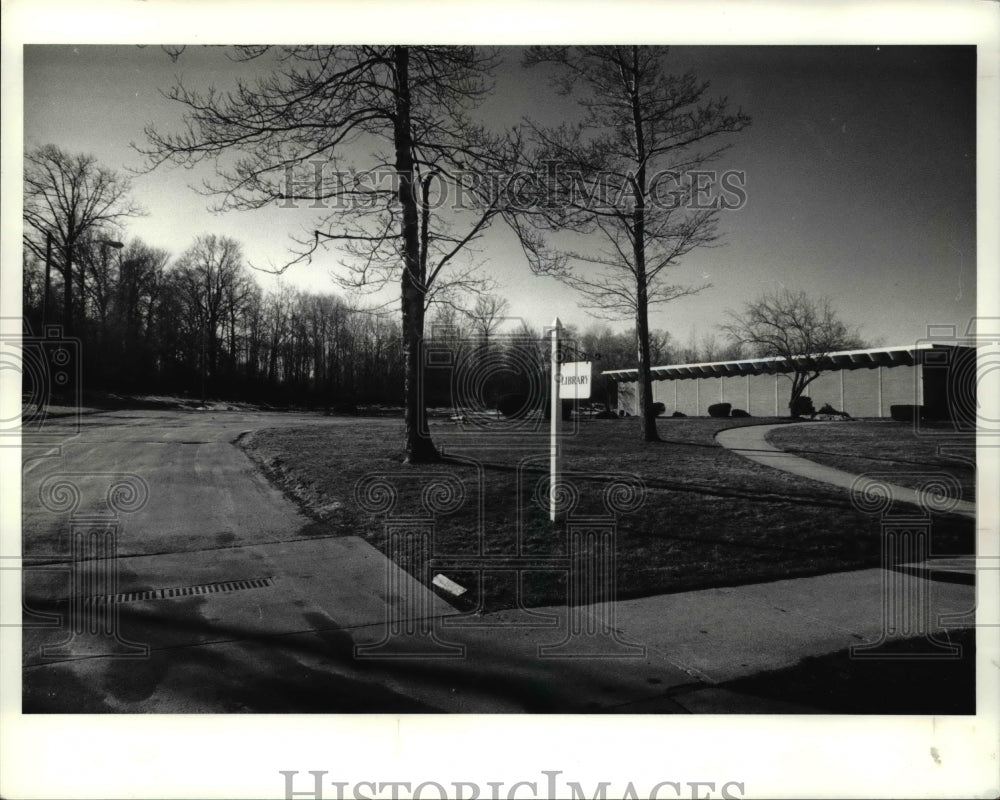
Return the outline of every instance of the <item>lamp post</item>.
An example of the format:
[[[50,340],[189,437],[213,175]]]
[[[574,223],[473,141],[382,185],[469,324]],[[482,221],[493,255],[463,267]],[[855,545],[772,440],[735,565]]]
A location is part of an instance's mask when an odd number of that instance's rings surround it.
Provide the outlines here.
[[[121,251],[124,245],[121,241],[105,238],[95,240],[101,247],[101,258],[105,283],[103,287],[99,287],[100,291],[98,295],[98,309],[100,316],[100,326],[97,332],[96,340],[98,348],[104,349],[104,339],[107,332],[106,321],[109,285],[108,276],[108,258],[107,249],[111,247],[119,251],[119,280],[121,280]],[[85,299],[83,293],[83,272],[81,268],[81,313],[85,312]],[[106,376],[103,365],[99,368],[105,380]]]
[[[80,333],[82,337],[86,321],[85,315],[86,311],[85,282],[86,261],[81,261],[79,268],[79,297],[80,319]],[[102,238],[94,240],[96,243],[101,245],[102,261],[106,267],[107,261],[107,247],[112,247],[116,249],[120,249],[124,247],[124,243],[114,240]]]
[[[123,276],[121,275],[122,261],[122,256],[120,251],[124,248],[124,243],[116,240],[106,239],[98,239],[97,242],[102,246],[102,262],[106,269],[107,266],[107,248],[110,247],[119,251],[119,267],[120,271],[119,276],[119,281],[121,281]]]
[[[97,242],[102,245],[102,250],[106,255],[106,248],[111,247],[115,249],[120,250],[124,247],[124,243],[116,240],[106,239],[98,239]]]

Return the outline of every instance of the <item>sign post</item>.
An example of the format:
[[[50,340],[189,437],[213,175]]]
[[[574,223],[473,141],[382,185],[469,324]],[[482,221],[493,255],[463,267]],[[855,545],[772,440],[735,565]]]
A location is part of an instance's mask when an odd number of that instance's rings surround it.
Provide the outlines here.
[[[555,523],[557,495],[556,491],[559,468],[559,453],[558,430],[561,413],[559,398],[560,394],[560,361],[559,345],[560,321],[557,316],[554,321],[551,333],[551,367],[550,418],[550,476],[549,489],[550,521]]]
[[[552,376],[551,397],[550,464],[550,521],[554,522],[556,518],[557,495],[556,488],[560,467],[559,426],[562,420],[560,399],[590,399],[592,363],[588,361],[560,363],[560,338],[561,322],[556,318],[552,327],[551,372]]]

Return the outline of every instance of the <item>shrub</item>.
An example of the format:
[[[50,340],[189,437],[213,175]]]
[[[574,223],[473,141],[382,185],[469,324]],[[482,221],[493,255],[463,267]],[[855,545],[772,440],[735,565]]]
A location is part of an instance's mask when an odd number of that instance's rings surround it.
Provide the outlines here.
[[[650,409],[650,413],[653,418],[657,417],[661,415],[665,412],[665,405],[661,402],[654,402]]]
[[[719,403],[708,406],[708,412],[711,417],[727,417],[730,415],[730,411],[732,407],[730,403]]]
[[[731,416],[735,418],[748,418],[752,416],[751,414],[746,411],[742,409],[733,409],[731,412]]]
[[[800,395],[791,406],[791,414],[793,417],[812,416],[816,414],[812,399],[808,396]]]
[[[819,416],[833,416],[850,419],[850,415],[848,413],[837,410],[828,403],[826,403],[815,413]]]
[[[672,413],[671,417],[676,418],[685,418],[687,415],[682,412],[678,411],[676,411]]]

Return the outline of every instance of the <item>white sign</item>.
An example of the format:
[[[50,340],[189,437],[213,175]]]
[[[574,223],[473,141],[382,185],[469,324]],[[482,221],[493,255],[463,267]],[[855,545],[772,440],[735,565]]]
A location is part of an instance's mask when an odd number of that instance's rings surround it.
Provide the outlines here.
[[[559,399],[589,399],[591,395],[591,378],[592,362],[569,362],[561,364],[557,379],[559,386]]]

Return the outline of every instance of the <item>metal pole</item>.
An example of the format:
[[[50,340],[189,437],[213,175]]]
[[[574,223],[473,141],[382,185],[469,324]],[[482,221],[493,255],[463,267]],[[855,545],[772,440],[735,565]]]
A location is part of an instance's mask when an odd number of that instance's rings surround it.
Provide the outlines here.
[[[551,333],[551,366],[550,409],[551,414],[550,427],[550,483],[549,487],[550,511],[550,522],[556,522],[556,501],[557,497],[556,488],[559,471],[559,456],[558,427],[560,423],[559,382],[560,373],[559,354],[559,338],[560,322],[557,316],[554,321]]]
[[[201,368],[200,385],[201,405],[205,406],[206,390],[206,348],[207,326],[207,319],[203,319],[202,324],[201,349]],[[207,316],[207,308],[206,313]]]
[[[877,377],[877,393],[878,411],[877,415],[879,419],[883,417],[882,381],[882,367],[876,367]]]

